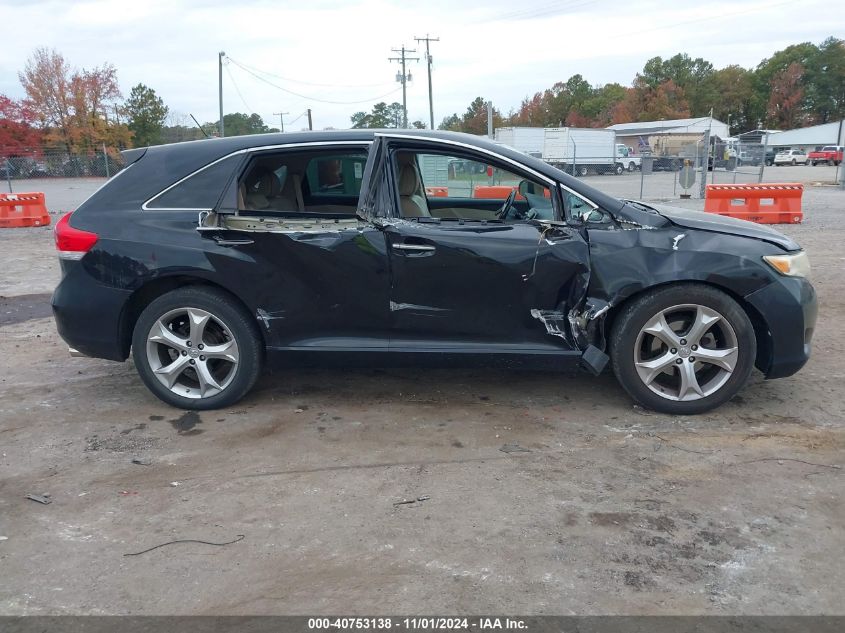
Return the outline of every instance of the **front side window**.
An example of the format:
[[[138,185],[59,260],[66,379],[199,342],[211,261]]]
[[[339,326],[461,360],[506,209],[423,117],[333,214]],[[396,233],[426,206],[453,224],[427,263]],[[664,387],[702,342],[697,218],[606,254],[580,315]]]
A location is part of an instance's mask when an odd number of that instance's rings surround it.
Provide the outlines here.
[[[550,189],[544,184],[497,165],[486,162],[473,155],[447,154],[403,150],[395,153],[394,162],[399,198],[399,215],[404,218],[420,218],[431,217],[443,220],[495,220],[512,221],[530,219],[555,219],[555,213]],[[509,197],[513,192],[513,199],[507,204]]]

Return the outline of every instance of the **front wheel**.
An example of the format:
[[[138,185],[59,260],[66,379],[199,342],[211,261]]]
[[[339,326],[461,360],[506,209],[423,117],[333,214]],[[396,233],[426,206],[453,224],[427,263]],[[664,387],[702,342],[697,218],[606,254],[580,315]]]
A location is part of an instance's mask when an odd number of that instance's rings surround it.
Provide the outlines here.
[[[675,284],[648,293],[630,303],[616,318],[610,339],[610,352],[615,374],[625,390],[639,403],[654,410],[670,414],[698,414],[712,409],[731,399],[746,383],[753,368],[756,352],[756,340],[753,327],[746,313],[731,297],[713,287],[697,284]]]
[[[148,388],[161,400],[177,408],[203,410],[229,406],[241,399],[255,384],[261,369],[263,350],[260,334],[254,321],[228,294],[212,288],[188,287],[172,291],[152,301],[139,316],[133,335],[133,357],[138,373]]]

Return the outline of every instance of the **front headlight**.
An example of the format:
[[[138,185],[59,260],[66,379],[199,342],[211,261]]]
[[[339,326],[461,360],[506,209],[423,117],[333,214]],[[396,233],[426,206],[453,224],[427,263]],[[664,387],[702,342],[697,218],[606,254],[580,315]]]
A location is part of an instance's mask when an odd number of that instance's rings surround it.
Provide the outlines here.
[[[764,256],[763,258],[770,266],[783,275],[797,277],[809,277],[811,268],[808,256],[803,250],[799,252],[790,254]]]

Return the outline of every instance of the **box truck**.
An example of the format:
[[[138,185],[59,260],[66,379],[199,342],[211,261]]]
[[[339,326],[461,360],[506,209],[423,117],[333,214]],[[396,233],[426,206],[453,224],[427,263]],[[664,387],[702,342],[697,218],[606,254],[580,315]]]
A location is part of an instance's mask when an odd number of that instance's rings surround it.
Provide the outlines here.
[[[606,129],[558,127],[545,129],[542,159],[546,162],[566,172],[585,177],[588,173],[608,174],[613,173],[621,174],[625,168],[621,162],[617,160],[617,152],[615,131]]]

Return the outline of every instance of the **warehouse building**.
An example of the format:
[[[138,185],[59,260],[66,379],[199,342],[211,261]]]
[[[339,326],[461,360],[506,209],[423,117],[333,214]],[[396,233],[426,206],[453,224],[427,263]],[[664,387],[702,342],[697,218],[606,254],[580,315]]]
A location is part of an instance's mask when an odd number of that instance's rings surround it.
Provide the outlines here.
[[[845,145],[845,119],[820,125],[778,132],[769,132],[766,143],[767,147],[789,147],[793,149],[800,149],[808,152],[817,150],[824,146],[835,145]]]

